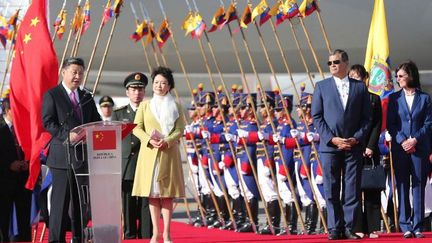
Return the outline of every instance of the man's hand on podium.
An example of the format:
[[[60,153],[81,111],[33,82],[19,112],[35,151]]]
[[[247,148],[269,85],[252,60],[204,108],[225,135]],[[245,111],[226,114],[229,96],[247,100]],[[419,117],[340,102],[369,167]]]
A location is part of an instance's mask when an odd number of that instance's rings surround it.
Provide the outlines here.
[[[78,139],[78,134],[74,132],[72,132],[69,134],[70,142],[72,143],[76,142]]]

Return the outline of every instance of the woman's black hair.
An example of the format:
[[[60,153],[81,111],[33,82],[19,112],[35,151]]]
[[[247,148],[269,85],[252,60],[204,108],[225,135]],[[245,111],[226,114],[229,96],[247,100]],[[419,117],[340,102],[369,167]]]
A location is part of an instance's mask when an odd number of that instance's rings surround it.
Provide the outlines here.
[[[151,76],[152,80],[153,83],[155,78],[158,75],[160,75],[167,79],[168,83],[170,86],[170,92],[175,86],[174,81],[173,72],[170,68],[162,66],[156,67],[158,68],[153,69]]]
[[[350,71],[354,71],[358,73],[361,79],[361,81],[364,81],[368,79],[369,77],[369,75],[364,66],[360,64],[355,64],[351,66]]]
[[[420,79],[419,77],[419,73],[418,69],[416,65],[413,61],[409,60],[408,61],[401,63],[397,68],[395,72],[397,74],[398,71],[400,70],[404,70],[410,78],[411,79],[407,81],[407,87],[410,88],[416,88],[421,89]]]

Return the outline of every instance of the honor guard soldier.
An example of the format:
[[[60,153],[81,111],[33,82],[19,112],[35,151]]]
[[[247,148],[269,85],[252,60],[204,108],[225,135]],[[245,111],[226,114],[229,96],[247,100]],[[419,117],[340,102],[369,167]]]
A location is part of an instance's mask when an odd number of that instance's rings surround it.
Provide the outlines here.
[[[256,93],[248,95],[243,93],[241,96],[240,113],[241,120],[237,130],[237,166],[240,172],[242,181],[244,186],[239,186],[243,196],[246,196],[245,201],[249,206],[251,210],[253,224],[258,225],[258,201],[260,197],[259,195],[258,186],[253,174],[252,166],[256,169],[256,154],[257,144],[249,141],[248,134],[250,132],[257,132],[258,130],[256,118],[252,109],[256,106]],[[241,232],[253,232],[253,227],[249,218],[243,225],[239,226],[238,231]],[[247,149],[250,156],[250,160],[247,154],[246,149]]]
[[[131,133],[122,140],[122,202],[124,226],[124,239],[147,238],[151,238],[152,234],[152,226],[149,208],[149,203],[148,198],[143,198],[142,202],[139,198],[132,196],[132,188],[135,174],[135,170],[140,146],[140,140]],[[145,93],[145,88],[148,83],[148,78],[142,73],[137,72],[131,74],[126,77],[123,84],[126,89],[126,94],[129,99],[129,104],[119,108],[114,111],[112,119],[115,121],[124,121],[133,123],[137,109],[144,97]],[[137,220],[139,220],[139,227],[137,230]]]
[[[104,96],[99,100],[99,104],[101,112],[101,117],[103,121],[111,121],[112,119],[112,115],[114,106],[114,102],[112,98],[109,96]]]
[[[215,207],[210,194],[212,189],[211,178],[210,180],[209,161],[211,155],[209,151],[210,147],[207,146],[206,139],[202,137],[202,131],[209,131],[212,127],[214,120],[211,110],[215,100],[215,96],[214,92],[203,91],[203,87],[202,84],[199,84],[199,99],[198,97],[197,107],[201,122],[203,127],[202,127],[195,136],[201,139],[201,149],[199,150],[201,162],[199,165],[198,171],[200,186],[201,184],[202,203],[206,211],[206,225],[212,225],[218,220],[218,216],[216,212]]]
[[[223,190],[226,186],[224,175],[224,165],[222,161],[222,154],[230,147],[226,140],[220,139],[225,130],[225,122],[229,121],[228,112],[228,100],[226,95],[222,91],[222,86],[219,86],[217,90],[216,101],[212,107],[212,116],[214,117],[214,121],[207,131],[202,131],[203,138],[207,138],[210,139],[211,149],[213,151],[214,161],[210,155],[209,160],[209,171],[210,177],[213,187],[213,191],[217,198],[217,202],[221,213],[221,217],[225,222],[229,223],[229,214],[227,205],[224,197]],[[215,224],[207,226],[210,228],[219,228],[224,224],[218,220],[213,223]]]
[[[251,141],[257,141],[257,168],[258,180],[264,197],[265,205],[268,209],[271,220],[272,226],[277,235],[280,231],[281,211],[278,202],[278,194],[274,183],[271,176],[271,169],[275,174],[275,169],[274,154],[275,144],[273,141],[269,141],[269,135],[273,133],[272,126],[276,127],[277,121],[274,115],[275,99],[275,95],[273,91],[264,91],[265,97],[261,97],[260,102],[258,106],[258,110],[263,120],[260,126],[260,132],[250,132],[249,135]],[[272,234],[270,226],[268,224],[258,232],[261,234]],[[264,104],[267,103],[268,111]],[[268,153],[268,158],[265,152],[266,150]]]
[[[285,205],[285,216],[287,220],[290,234],[297,234],[297,225],[298,215],[295,207],[294,200],[296,193],[291,191],[287,178],[287,176],[294,178],[294,169],[295,167],[293,155],[294,153],[293,149],[296,143],[290,132],[291,131],[290,122],[293,122],[293,127],[295,130],[296,125],[290,114],[292,110],[292,95],[283,94],[282,97],[277,89],[275,92],[275,116],[278,121],[277,128],[276,127],[277,133],[271,135],[271,139],[275,142],[278,141],[282,144],[281,147],[282,151],[279,151],[278,147],[275,148],[274,157],[276,164],[276,174],[279,192],[280,195]],[[285,106],[288,110],[288,114],[286,114],[283,103],[281,102],[285,102]],[[288,173],[285,169],[285,166],[288,170]],[[281,156],[283,156],[283,160]]]
[[[318,163],[316,151],[312,150],[311,142],[319,142],[319,136],[313,124],[313,120],[311,114],[312,94],[304,92],[304,85],[301,85],[302,91],[301,98],[296,110],[300,120],[297,127],[297,131],[299,132],[299,138],[304,141],[302,148],[303,157],[307,166],[307,171],[299,157],[296,161],[297,164],[296,169],[296,178],[298,178],[299,185],[302,189],[302,193],[299,193],[302,204],[305,210],[305,226],[308,234],[315,234],[318,220],[318,209],[314,199],[313,190],[316,194],[320,208],[325,210],[325,205],[326,207],[324,196],[322,173]],[[311,181],[309,181],[307,175],[307,174],[309,170]]]
[[[227,190],[230,197],[232,201],[232,205],[233,213],[237,227],[238,227],[244,223],[246,218],[245,217],[244,199],[240,192],[239,184],[239,180],[237,172],[236,163],[234,155],[235,155],[236,151],[232,151],[230,147],[229,149],[224,150],[221,158],[224,165],[224,174],[225,182],[227,186]],[[227,142],[225,143],[231,142],[234,149],[236,149],[237,145],[237,140],[235,135],[238,127],[235,118],[239,116],[240,109],[239,105],[241,100],[241,94],[237,92],[237,85],[232,85],[232,107],[228,107],[229,116],[230,120],[227,124],[227,131],[220,136],[220,143]],[[232,221],[220,228],[223,229],[234,229]]]

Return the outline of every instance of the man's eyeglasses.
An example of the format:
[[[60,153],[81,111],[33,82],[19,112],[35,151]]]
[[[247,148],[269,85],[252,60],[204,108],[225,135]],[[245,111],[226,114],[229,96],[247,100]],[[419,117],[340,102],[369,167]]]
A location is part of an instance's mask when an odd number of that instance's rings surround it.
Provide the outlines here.
[[[335,60],[333,61],[329,61],[328,60],[327,65],[330,66],[334,64],[337,65],[341,63],[341,60]]]

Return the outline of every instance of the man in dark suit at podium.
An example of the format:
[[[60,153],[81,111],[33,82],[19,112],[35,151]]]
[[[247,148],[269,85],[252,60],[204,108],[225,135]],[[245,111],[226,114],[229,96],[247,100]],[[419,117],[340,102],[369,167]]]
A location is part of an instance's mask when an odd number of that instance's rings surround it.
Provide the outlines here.
[[[73,235],[72,242],[81,242],[82,238],[82,231],[80,221],[81,214],[79,208],[79,202],[76,182],[70,183],[68,180],[68,161],[67,148],[64,144],[69,135],[72,143],[76,137],[76,134],[69,134],[70,130],[80,125],[101,120],[100,116],[97,110],[96,105],[91,94],[79,88],[83,80],[84,68],[84,61],[80,58],[73,57],[65,59],[62,65],[61,73],[63,81],[60,84],[46,92],[43,98],[42,116],[44,128],[52,135],[52,139],[50,143],[50,150],[47,159],[47,163],[52,173],[52,189],[49,237],[49,242],[65,242],[65,236],[69,205],[70,200],[72,203],[73,213],[71,222]],[[70,191],[71,190],[72,198],[71,198]]]
[[[124,239],[147,238],[152,238],[152,226],[149,208],[148,198],[144,198],[140,202],[141,198],[133,197],[132,192],[133,183],[138,155],[140,147],[140,140],[131,133],[123,139],[122,144],[122,203],[124,227]],[[112,117],[112,120],[117,121],[125,121],[133,123],[137,109],[144,97],[145,91],[148,81],[147,77],[144,74],[136,72],[127,76],[124,81],[124,86],[126,89],[126,94],[129,99],[129,104],[115,110]],[[139,227],[137,231],[137,218],[139,221]]]
[[[24,160],[24,154],[18,142],[14,132],[12,112],[9,99],[5,98],[1,103],[3,113],[0,117],[0,242],[17,241],[31,241],[30,211],[31,205],[31,191],[25,188],[25,184],[29,175],[28,170],[28,162]],[[15,205],[16,217],[17,220],[18,234],[9,238],[9,234],[13,204]]]

